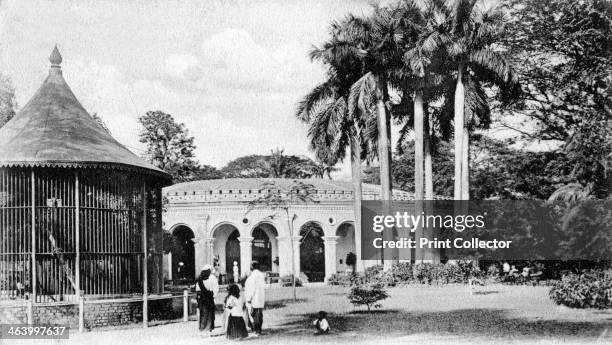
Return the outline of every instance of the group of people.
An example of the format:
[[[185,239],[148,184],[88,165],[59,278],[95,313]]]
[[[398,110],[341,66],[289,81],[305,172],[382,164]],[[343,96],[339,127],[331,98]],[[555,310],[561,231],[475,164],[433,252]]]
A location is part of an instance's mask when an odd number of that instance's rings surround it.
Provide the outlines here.
[[[265,274],[260,271],[259,263],[254,261],[251,266],[251,271],[243,285],[231,284],[228,288],[228,294],[224,303],[224,314],[223,327],[228,339],[241,339],[248,336],[247,325],[253,331],[255,336],[261,335],[263,322],[263,311],[265,304]],[[199,325],[199,330],[203,332],[205,336],[209,336],[215,327],[215,298],[219,292],[218,280],[210,265],[205,265],[196,282],[196,287],[198,306],[200,312]]]
[[[531,263],[523,267],[522,271],[519,271],[515,265],[510,265],[506,260],[502,266],[502,275],[504,278],[504,280],[516,280],[517,278],[530,279],[537,279],[543,277],[543,272],[542,267],[538,267],[536,264]]]

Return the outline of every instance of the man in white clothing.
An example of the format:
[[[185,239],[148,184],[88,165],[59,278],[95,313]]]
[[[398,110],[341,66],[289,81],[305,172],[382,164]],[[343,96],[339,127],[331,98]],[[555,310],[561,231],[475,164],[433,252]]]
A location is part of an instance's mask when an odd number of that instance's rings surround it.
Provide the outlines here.
[[[265,306],[265,274],[259,270],[260,266],[257,261],[253,261],[251,267],[251,273],[245,283],[245,297],[251,313],[253,320],[252,328],[258,336],[262,333],[263,316],[263,310]]]

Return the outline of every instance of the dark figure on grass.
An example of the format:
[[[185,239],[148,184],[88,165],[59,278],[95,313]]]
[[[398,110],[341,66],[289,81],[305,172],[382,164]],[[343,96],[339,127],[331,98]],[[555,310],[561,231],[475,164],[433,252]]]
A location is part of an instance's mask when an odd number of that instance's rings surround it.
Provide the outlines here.
[[[205,332],[203,336],[209,336],[214,328],[215,314],[215,303],[214,299],[219,291],[216,275],[212,274],[210,265],[205,265],[203,270],[201,272],[196,283],[196,287],[198,306],[200,312],[199,325],[199,330]]]
[[[226,335],[228,339],[239,339],[246,338],[248,335],[245,319],[247,316],[246,312],[247,310],[244,298],[240,294],[240,289],[238,285],[232,284],[229,288],[225,306],[228,309],[229,313],[227,321],[227,331]]]
[[[329,324],[327,320],[327,313],[324,311],[320,311],[317,318],[313,322],[314,327],[316,328],[315,335],[320,335],[329,333],[330,327],[329,329]]]

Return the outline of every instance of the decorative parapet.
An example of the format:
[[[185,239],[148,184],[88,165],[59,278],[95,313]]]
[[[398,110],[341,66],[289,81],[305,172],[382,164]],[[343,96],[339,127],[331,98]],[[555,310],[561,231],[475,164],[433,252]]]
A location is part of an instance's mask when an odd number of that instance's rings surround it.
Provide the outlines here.
[[[244,190],[238,189],[224,189],[222,190],[204,190],[182,191],[164,191],[164,195],[170,203],[208,203],[231,202],[248,202],[263,197],[267,194],[267,190],[255,189]],[[341,190],[317,190],[313,198],[321,202],[331,201],[346,202],[353,201],[353,192]],[[405,191],[393,190],[393,197],[395,201],[404,201],[413,200],[413,194]],[[364,191],[362,194],[362,200],[380,200],[380,192],[376,191]]]

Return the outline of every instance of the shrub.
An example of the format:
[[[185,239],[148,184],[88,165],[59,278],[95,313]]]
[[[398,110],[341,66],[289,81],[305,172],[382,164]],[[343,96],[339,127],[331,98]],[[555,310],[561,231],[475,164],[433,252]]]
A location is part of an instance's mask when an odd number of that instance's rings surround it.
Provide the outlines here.
[[[389,297],[389,296],[385,289],[383,284],[377,283],[369,283],[365,284],[357,284],[352,286],[349,293],[348,298],[351,303],[356,306],[366,305],[369,312],[372,306],[376,308],[380,308],[381,304],[379,302]]]
[[[559,281],[554,284],[549,293],[550,298],[556,303],[574,308],[612,308],[612,270],[602,271],[598,270],[596,271],[588,271],[582,274],[572,274],[566,275]]]
[[[330,276],[327,281],[328,285],[349,286],[352,284],[356,277],[352,274],[335,273]]]
[[[280,282],[281,286],[285,287],[289,287],[293,286],[293,282],[292,279],[293,275],[285,275],[280,278]],[[300,287],[303,286],[302,280],[300,278],[296,278],[295,285],[296,287]]]
[[[398,283],[409,283],[413,282],[413,265],[409,263],[404,262],[400,262],[393,265],[392,270],[393,275],[395,279]]]
[[[383,271],[384,267],[383,265],[373,265],[375,266],[366,267],[364,272],[366,277],[371,277],[376,275]]]

